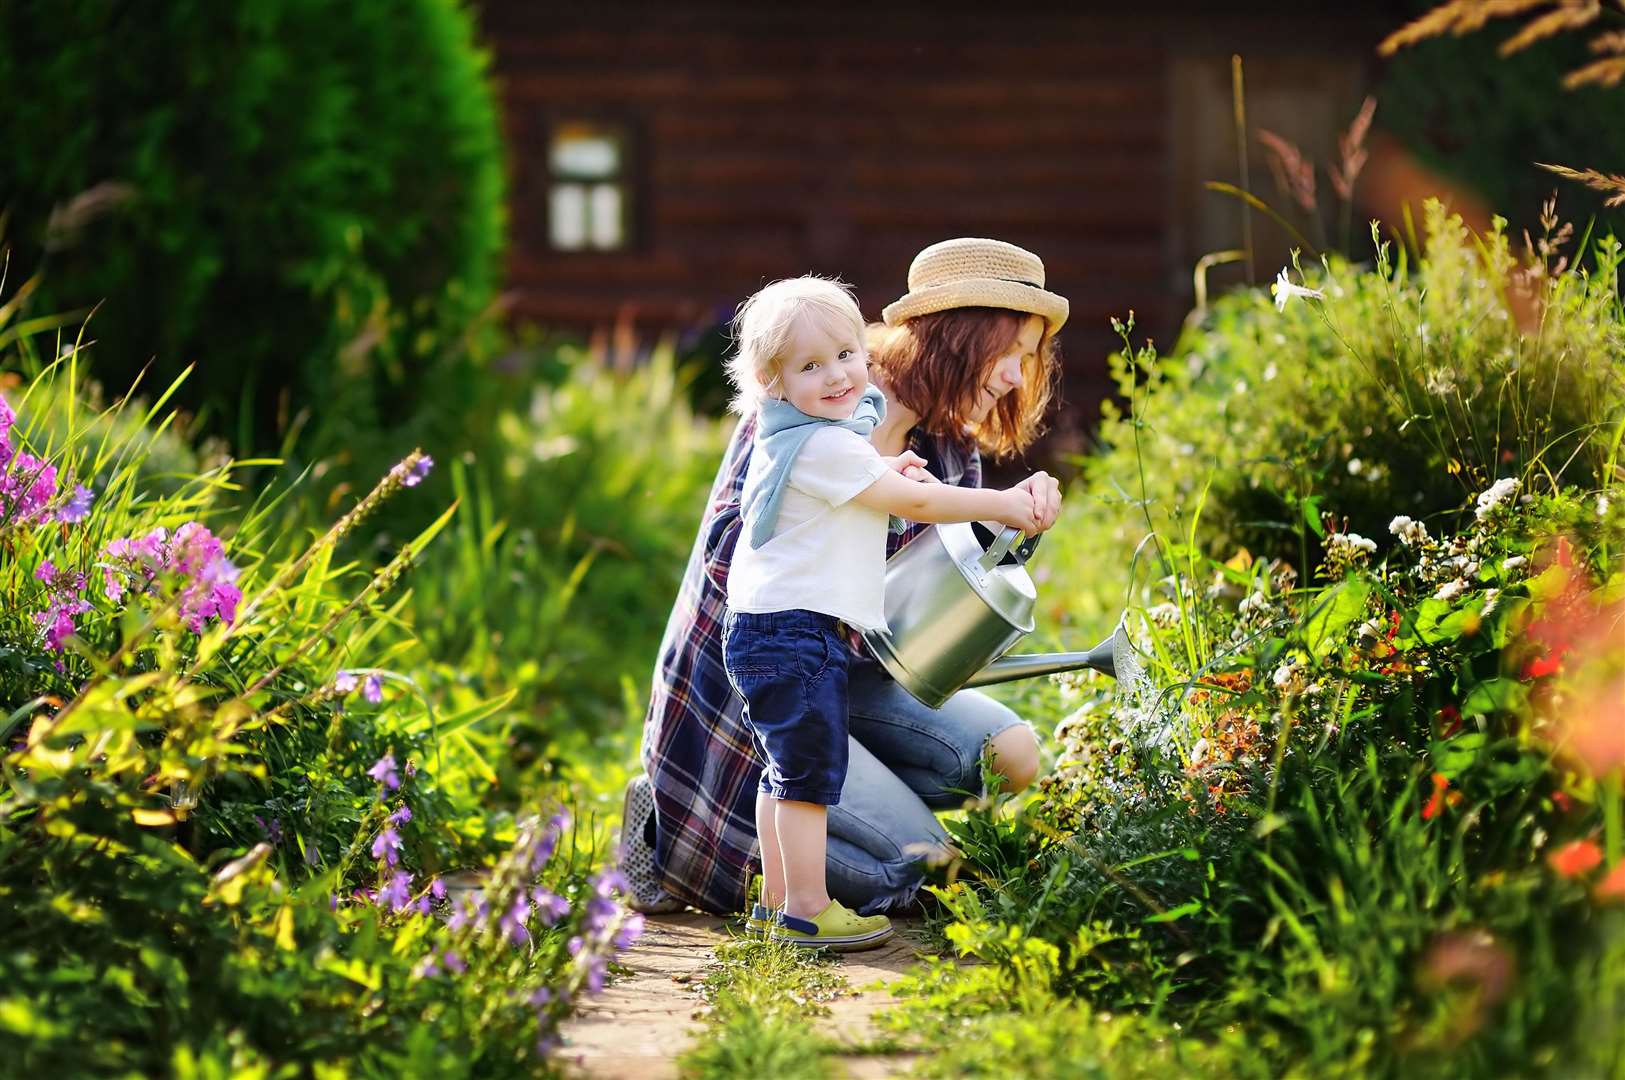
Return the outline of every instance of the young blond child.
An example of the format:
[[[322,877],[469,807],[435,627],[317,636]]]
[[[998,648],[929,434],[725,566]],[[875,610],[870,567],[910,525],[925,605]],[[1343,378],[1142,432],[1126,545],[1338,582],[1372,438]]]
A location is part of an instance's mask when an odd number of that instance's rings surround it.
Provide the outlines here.
[[[1030,491],[961,488],[914,478],[925,463],[913,453],[883,459],[867,439],[885,411],[885,397],[869,383],[862,316],[848,289],[837,281],[804,277],[772,283],[745,301],[734,320],[735,352],[727,363],[737,412],[756,415],[755,439],[741,497],[742,531],[729,572],[723,660],[730,681],[745,703],[744,717],[765,765],[755,809],[764,872],[761,904],[753,917],[767,922],[774,937],[797,944],[843,950],[874,948],[892,934],[886,916],[859,916],[829,896],[826,884],[827,807],[838,803],[847,768],[849,652],[839,624],[867,631],[885,626],[883,595],[888,515],[931,523],[985,520],[1034,531],[1039,510]]]

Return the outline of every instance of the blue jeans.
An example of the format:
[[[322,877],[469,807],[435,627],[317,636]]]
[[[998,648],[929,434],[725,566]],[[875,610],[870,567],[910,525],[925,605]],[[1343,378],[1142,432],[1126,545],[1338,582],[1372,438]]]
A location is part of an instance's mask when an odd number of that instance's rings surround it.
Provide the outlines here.
[[[724,626],[724,660],[726,673],[737,694],[746,702],[743,718],[765,763],[759,789],[777,799],[828,805],[839,800],[847,770],[848,726],[847,676],[851,653],[837,631],[838,621],[829,615],[794,609],[768,613],[728,612]]]
[[[958,808],[968,796],[981,795],[981,756],[990,739],[1023,722],[1012,710],[974,690],[960,691],[936,711],[921,704],[885,674],[875,661],[852,661],[848,681],[850,724],[847,771],[839,802],[828,809],[827,886],[832,897],[862,913],[882,912],[910,901],[922,880],[924,851],[939,848],[948,838],[932,810]]]

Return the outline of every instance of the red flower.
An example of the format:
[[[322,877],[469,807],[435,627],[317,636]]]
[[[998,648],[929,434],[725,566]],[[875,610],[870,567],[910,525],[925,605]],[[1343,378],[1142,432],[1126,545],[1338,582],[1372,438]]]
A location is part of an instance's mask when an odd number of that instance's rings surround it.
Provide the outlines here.
[[[1625,859],[1613,867],[1595,887],[1593,895],[1597,900],[1625,900]]]
[[[1436,773],[1431,777],[1434,789],[1431,796],[1421,812],[1422,820],[1431,820],[1439,814],[1444,804],[1446,791],[1449,786],[1449,779],[1441,774]]]
[[[1389,612],[1389,621],[1390,625],[1387,634],[1387,638],[1390,642],[1396,637],[1399,630],[1401,619],[1399,611],[1395,610]]]
[[[1522,676],[1523,681],[1530,681],[1557,673],[1561,669],[1562,661],[1562,649],[1557,649],[1545,656],[1532,659],[1523,667]]]
[[[1560,790],[1551,792],[1551,799],[1555,807],[1562,813],[1569,813],[1572,809],[1573,803],[1571,797],[1566,793]]]
[[[1557,873],[1566,878],[1573,878],[1594,869],[1602,860],[1601,850],[1595,842],[1589,839],[1572,841],[1552,853],[1549,857],[1550,864]]]
[[[1440,738],[1449,738],[1461,729],[1462,719],[1459,708],[1456,704],[1447,704],[1441,708],[1438,714],[1441,729]]]

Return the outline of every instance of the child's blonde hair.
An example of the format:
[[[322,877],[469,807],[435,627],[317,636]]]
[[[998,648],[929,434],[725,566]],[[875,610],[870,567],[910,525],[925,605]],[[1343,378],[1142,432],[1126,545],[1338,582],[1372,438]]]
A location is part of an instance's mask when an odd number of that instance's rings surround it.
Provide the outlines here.
[[[844,332],[862,349],[864,341],[864,323],[850,286],[838,279],[805,276],[773,282],[748,298],[739,307],[731,324],[735,349],[726,362],[727,375],[736,392],[731,407],[743,416],[752,413],[777,378],[793,330],[804,319],[812,319],[832,336]]]

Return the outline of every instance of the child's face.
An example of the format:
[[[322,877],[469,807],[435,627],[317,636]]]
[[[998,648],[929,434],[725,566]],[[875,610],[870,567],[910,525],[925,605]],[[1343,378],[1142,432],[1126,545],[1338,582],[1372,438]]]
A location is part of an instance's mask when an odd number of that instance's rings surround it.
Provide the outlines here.
[[[774,389],[799,410],[811,416],[843,421],[851,417],[868,384],[867,356],[861,343],[847,330],[830,330],[812,319],[802,319],[795,327],[780,365],[779,385]]]

